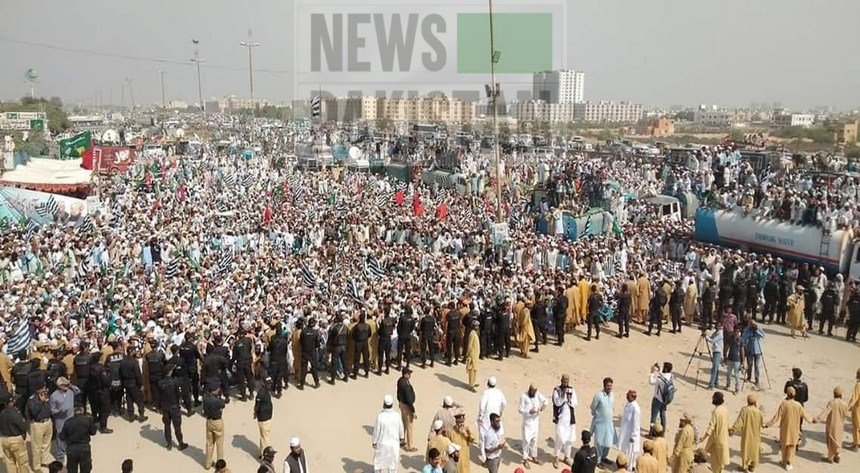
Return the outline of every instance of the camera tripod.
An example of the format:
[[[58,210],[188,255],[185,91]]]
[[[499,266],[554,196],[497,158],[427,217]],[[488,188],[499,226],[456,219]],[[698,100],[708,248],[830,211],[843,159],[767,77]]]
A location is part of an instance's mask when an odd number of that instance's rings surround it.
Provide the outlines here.
[[[698,355],[704,355],[704,351],[700,348],[703,343],[709,356],[709,359],[712,358],[712,354],[706,334],[706,330],[702,329],[700,333],[700,337],[697,341],[683,374],[686,377],[693,360]],[[694,391],[697,389],[700,370],[700,358],[697,363],[696,375],[694,387]]]

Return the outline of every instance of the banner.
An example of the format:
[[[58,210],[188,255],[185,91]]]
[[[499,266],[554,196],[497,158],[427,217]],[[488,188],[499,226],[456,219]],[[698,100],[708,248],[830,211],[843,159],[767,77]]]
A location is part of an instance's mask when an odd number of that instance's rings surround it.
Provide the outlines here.
[[[87,215],[87,201],[66,196],[10,187],[0,187],[0,215],[16,216],[20,218],[25,218],[38,224],[42,225],[56,221],[75,222]],[[56,208],[56,212],[39,212],[41,206]]]
[[[67,160],[81,157],[86,150],[90,148],[91,144],[91,132],[87,131],[78,134],[70,138],[59,140],[60,152],[60,159]]]

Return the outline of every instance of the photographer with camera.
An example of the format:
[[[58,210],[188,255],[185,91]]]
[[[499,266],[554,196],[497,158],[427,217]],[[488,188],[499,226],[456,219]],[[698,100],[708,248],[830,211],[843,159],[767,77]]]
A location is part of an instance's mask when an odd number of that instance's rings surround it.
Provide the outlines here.
[[[755,320],[750,320],[748,325],[744,329],[741,336],[742,344],[747,365],[746,381],[750,381],[754,374],[755,384],[757,390],[760,386],[760,365],[762,358],[762,339],[765,335],[762,329],[756,325]]]

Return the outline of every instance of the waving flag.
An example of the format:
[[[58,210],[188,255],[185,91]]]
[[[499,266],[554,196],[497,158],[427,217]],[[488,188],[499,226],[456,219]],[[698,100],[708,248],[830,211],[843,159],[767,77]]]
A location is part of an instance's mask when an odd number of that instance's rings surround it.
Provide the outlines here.
[[[316,284],[316,277],[308,266],[303,262],[301,262],[300,267],[302,279],[304,284],[308,287],[314,287]]]
[[[28,348],[31,342],[31,337],[29,325],[26,319],[20,319],[14,332],[7,343],[7,353],[11,354],[15,354],[25,350]]]
[[[177,275],[179,268],[179,261],[178,257],[173,257],[169,262],[167,266],[166,273],[166,278],[173,278]]]
[[[233,255],[231,250],[225,247],[222,251],[219,260],[219,272],[226,272],[230,270],[232,265],[232,259]]]
[[[316,96],[312,98],[311,105],[311,113],[313,118],[316,119],[321,117],[321,100],[320,96]]]
[[[591,215],[589,215],[587,219],[582,232],[578,238],[582,238],[590,235],[591,229]]]
[[[381,277],[385,275],[385,270],[380,263],[377,258],[373,255],[368,255],[367,260],[367,267],[369,272],[372,277]]]
[[[356,281],[351,278],[348,284],[348,290],[349,296],[353,301],[364,304],[363,303]]]
[[[59,205],[54,196],[52,195],[51,195],[45,204],[50,215],[55,215],[59,210]]]
[[[48,207],[46,203],[41,203],[36,206],[36,211],[39,216],[44,218],[48,216],[49,212]]]

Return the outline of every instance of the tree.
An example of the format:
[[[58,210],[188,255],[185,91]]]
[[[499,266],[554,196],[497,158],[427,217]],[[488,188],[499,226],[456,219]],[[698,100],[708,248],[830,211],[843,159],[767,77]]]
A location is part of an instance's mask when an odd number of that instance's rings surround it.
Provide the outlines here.
[[[62,102],[58,97],[54,97],[50,100],[43,98],[34,98],[27,96],[21,99],[19,103],[4,104],[4,106],[0,107],[0,111],[19,112],[44,112],[48,121],[48,129],[53,133],[60,133],[66,130],[71,126],[67,115],[62,108]]]

